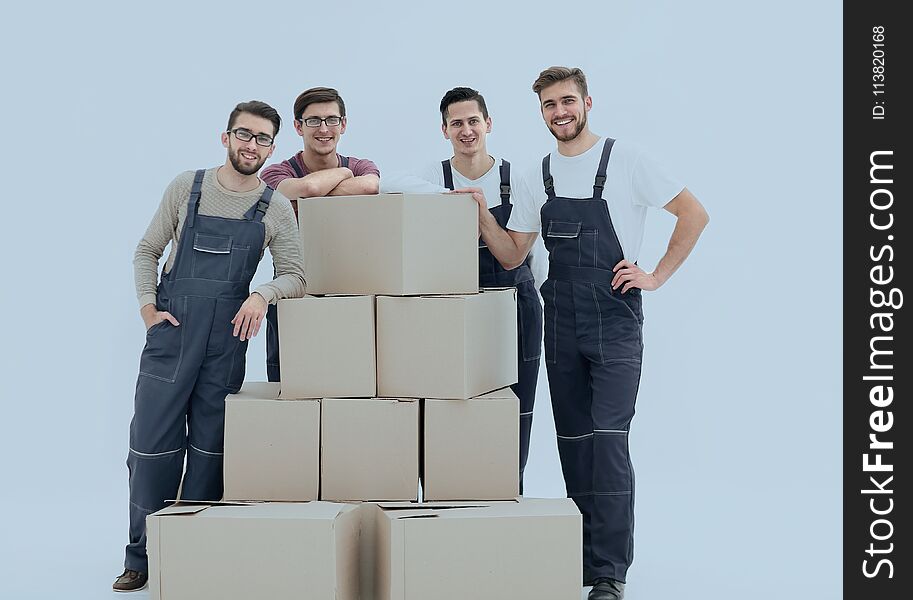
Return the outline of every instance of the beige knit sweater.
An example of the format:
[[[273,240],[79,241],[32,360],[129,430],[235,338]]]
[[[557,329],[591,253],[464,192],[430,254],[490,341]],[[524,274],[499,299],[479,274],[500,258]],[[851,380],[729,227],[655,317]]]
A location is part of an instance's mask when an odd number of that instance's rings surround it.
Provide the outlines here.
[[[159,207],[135,251],[134,266],[136,291],[140,307],[155,302],[158,276],[158,261],[163,256],[166,245],[172,244],[163,272],[169,272],[175,259],[187,211],[189,197],[195,171],[187,171],[178,175],[166,189]],[[264,250],[269,247],[277,273],[275,279],[254,289],[272,305],[282,298],[294,298],[304,296],[305,286],[301,242],[295,215],[288,199],[276,191],[263,218],[265,229]],[[223,187],[216,178],[216,167],[206,170],[202,185],[199,214],[226,218],[241,219],[246,211],[258,200],[266,186],[263,182],[251,192],[233,192]]]

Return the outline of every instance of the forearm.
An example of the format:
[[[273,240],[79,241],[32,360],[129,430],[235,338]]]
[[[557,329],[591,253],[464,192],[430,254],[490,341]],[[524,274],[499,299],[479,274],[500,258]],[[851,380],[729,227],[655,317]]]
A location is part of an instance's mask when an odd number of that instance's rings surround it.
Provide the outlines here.
[[[678,217],[677,221],[665,253],[661,258],[653,272],[654,276],[660,285],[666,282],[684,262],[696,244],[703,230],[709,221],[709,217],[704,209],[698,205],[699,210],[693,210]]]
[[[318,197],[325,196],[343,181],[353,178],[352,172],[344,167],[320,170],[300,178],[288,178],[279,183],[277,190],[291,200],[299,198]]]
[[[276,276],[273,280],[257,287],[254,291],[262,296],[268,303],[275,304],[279,299],[302,297],[305,293],[305,280],[300,235],[293,219],[289,219],[281,225],[281,229],[271,241],[269,247],[273,260]]]
[[[158,265],[158,260],[161,256],[157,256],[141,241],[134,256],[134,274],[136,294],[140,307],[150,304],[155,304],[157,291]]]
[[[529,251],[529,245],[518,244],[510,234],[499,224],[491,213],[487,211],[480,211],[480,235],[494,257],[498,260],[502,267],[508,270],[515,268],[524,261]]]
[[[158,284],[158,265],[165,248],[172,238],[171,223],[165,210],[160,209],[156,214],[144,235],[139,241],[135,250],[133,262],[136,293],[140,307],[149,304],[155,304]]]
[[[375,175],[362,175],[343,180],[327,194],[332,196],[349,195],[366,195],[377,194],[379,190],[379,178]]]

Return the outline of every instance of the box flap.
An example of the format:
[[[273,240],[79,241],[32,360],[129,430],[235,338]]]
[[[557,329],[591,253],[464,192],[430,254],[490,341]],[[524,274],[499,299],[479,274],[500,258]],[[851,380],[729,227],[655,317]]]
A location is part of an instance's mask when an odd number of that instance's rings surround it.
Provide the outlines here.
[[[311,502],[282,502],[254,503],[243,505],[228,505],[212,506],[204,516],[208,518],[245,518],[268,519],[297,519],[330,520],[334,519],[342,512],[355,509],[354,506],[338,503],[318,501]]]
[[[280,384],[276,382],[245,382],[237,393],[228,395],[225,401],[238,400],[274,400],[278,398],[280,390]]]
[[[491,399],[516,399],[517,397],[510,387],[505,387],[470,399],[470,400]]]
[[[152,516],[184,515],[198,513],[210,507],[210,504],[176,504],[155,512]]]

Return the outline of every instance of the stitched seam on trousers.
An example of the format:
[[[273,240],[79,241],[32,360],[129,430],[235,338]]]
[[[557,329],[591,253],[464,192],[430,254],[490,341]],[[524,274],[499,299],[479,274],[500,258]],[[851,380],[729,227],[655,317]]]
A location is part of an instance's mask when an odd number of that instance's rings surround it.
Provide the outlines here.
[[[146,508],[135,503],[131,501],[129,503],[130,505],[135,507],[139,510],[146,513],[151,513],[149,514],[156,512],[156,510]]]
[[[528,411],[530,412],[526,412],[520,413],[520,417],[522,417],[529,416],[533,414],[533,411]]]
[[[596,429],[598,430],[594,430],[594,433],[609,434],[622,434],[627,435],[628,433],[627,431],[621,430],[602,430]]]
[[[162,381],[168,383],[174,383],[176,379],[170,379],[152,374],[141,371],[140,370],[139,375],[151,378]]]
[[[595,288],[595,284],[591,284],[591,289],[595,305],[598,322],[598,343],[600,354],[600,363],[605,364],[605,357],[603,347],[603,325],[600,307]]]
[[[593,436],[593,432],[577,436],[566,436],[556,435],[558,439],[567,440],[576,440],[588,438]]]
[[[155,458],[174,454],[182,451],[184,449],[183,447],[175,450],[171,450],[163,452],[157,453],[146,453],[140,452],[132,448],[128,450],[138,456],[146,458]]]
[[[553,334],[551,339],[553,344],[552,359],[553,360],[547,361],[557,365],[557,323],[558,317],[557,294],[556,290],[557,288],[557,282],[553,281],[552,284],[552,291],[553,299],[552,303],[553,309]]]
[[[641,363],[642,359],[639,357],[624,357],[620,358],[611,358],[603,362],[603,364],[624,363]]]
[[[194,445],[190,444],[189,447],[193,450],[206,455],[217,456],[221,456],[225,453],[220,452],[216,453],[217,452],[211,452],[203,450],[194,446]]]

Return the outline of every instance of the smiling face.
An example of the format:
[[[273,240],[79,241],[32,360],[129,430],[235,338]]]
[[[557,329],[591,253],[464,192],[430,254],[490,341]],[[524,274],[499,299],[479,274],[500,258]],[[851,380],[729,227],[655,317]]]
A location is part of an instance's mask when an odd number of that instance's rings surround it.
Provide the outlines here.
[[[321,156],[335,154],[337,145],[340,137],[345,131],[346,125],[346,119],[342,114],[339,104],[334,101],[309,104],[302,113],[300,119],[295,121],[294,125],[297,133],[303,138],[305,150]],[[309,118],[325,119],[329,117],[341,117],[340,125],[328,126],[323,120],[318,127],[309,127],[303,123]]]
[[[487,153],[485,142],[487,134],[491,132],[492,123],[490,118],[484,117],[478,102],[474,100],[451,103],[447,108],[446,121],[441,127],[445,138],[451,141],[455,153],[470,156],[480,153]]]
[[[590,96],[582,97],[580,89],[573,80],[568,79],[554,84],[543,89],[540,93],[540,106],[543,118],[550,131],[559,142],[569,142],[575,139],[587,129],[587,114],[592,106],[592,100]]]
[[[248,142],[241,141],[236,135],[228,132],[223,132],[221,136],[223,145],[227,150],[229,164],[240,174],[246,176],[256,174],[271,155],[275,146],[264,147],[256,144],[256,136],[265,134],[271,138],[275,135],[273,123],[268,119],[251,114],[242,112],[237,117],[232,124],[232,130],[245,130],[254,135]]]

